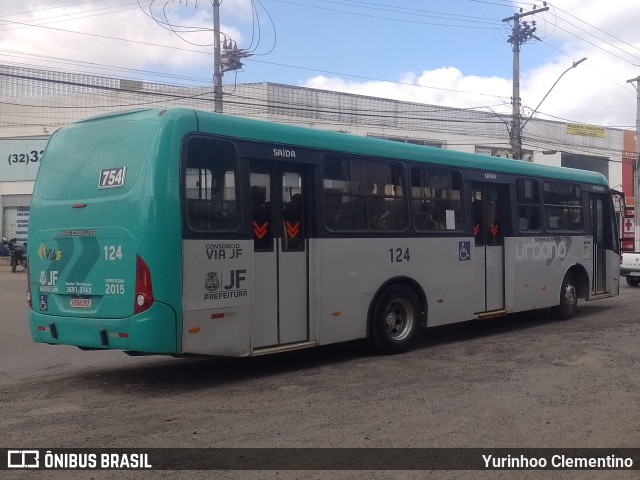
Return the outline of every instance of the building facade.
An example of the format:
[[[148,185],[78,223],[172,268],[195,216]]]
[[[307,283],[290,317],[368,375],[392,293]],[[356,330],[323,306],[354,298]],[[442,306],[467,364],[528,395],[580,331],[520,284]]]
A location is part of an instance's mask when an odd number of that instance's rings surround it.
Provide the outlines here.
[[[39,163],[51,132],[65,125],[92,116],[130,109],[182,107],[214,111],[214,101],[212,88],[149,83],[133,80],[0,65],[0,163],[0,220],[4,238],[26,238],[30,198]],[[511,157],[509,133],[511,117],[490,111],[444,107],[270,83],[225,85],[224,113],[359,135],[488,155]],[[608,178],[610,185],[631,195],[633,170],[636,156],[635,132],[605,127],[543,120],[532,118],[523,130],[523,161],[585,169],[600,172]]]

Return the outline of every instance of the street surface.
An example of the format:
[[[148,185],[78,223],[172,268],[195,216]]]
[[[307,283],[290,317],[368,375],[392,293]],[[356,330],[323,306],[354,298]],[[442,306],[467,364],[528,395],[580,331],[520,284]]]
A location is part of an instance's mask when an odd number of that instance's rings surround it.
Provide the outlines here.
[[[400,356],[373,356],[358,342],[267,357],[243,359],[178,359],[163,357],[130,357],[117,351],[85,352],[71,346],[52,346],[32,343],[27,325],[26,275],[0,266],[0,435],[0,448],[28,448],[259,447],[608,447],[640,447],[640,289],[622,285],[620,297],[580,304],[578,315],[570,321],[557,322],[547,310],[498,319],[426,330],[414,351]],[[78,471],[0,472],[0,478],[85,479],[162,478],[219,479],[364,478],[451,479],[464,478],[625,479],[638,478],[637,471],[500,471],[396,472],[374,471],[161,472]]]

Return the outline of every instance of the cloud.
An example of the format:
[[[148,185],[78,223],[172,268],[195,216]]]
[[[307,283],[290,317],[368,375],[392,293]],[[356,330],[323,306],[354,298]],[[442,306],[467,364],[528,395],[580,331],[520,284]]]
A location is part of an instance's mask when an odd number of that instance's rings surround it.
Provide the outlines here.
[[[159,20],[165,12],[169,21],[179,32],[172,32],[144,14],[135,1],[109,0],[73,3],[68,0],[3,0],[0,18],[0,62],[121,76],[123,68],[160,72],[180,79],[197,77],[199,81],[210,82],[213,61],[212,8],[208,0],[175,0],[162,3],[149,0],[139,0],[142,6],[168,7],[153,10]],[[640,73],[640,30],[636,25],[640,12],[640,2],[636,0],[596,0],[586,3],[581,0],[557,0],[552,2],[549,12],[537,16],[537,32],[543,42],[535,48],[548,56],[540,64],[523,63],[520,78],[522,103],[525,114],[530,113],[548,93],[537,114],[605,125],[635,125],[635,88],[626,82]],[[429,104],[461,108],[488,107],[500,113],[511,113],[512,80],[508,76],[478,76],[466,56],[473,47],[452,49],[446,64],[436,68],[394,71],[390,63],[377,75],[388,81],[333,75],[318,75],[299,82],[303,86]],[[251,0],[223,0],[222,5],[223,30],[242,47],[250,42],[254,16]],[[300,37],[299,45],[284,44],[279,48],[288,55],[282,63],[297,65],[308,63],[305,46],[314,38]],[[549,94],[549,89],[571,64],[582,57],[588,57],[587,61],[566,73]],[[264,62],[265,76],[259,80],[269,81],[271,73]],[[462,38],[467,32],[455,30],[456,36]],[[523,59],[531,61],[530,52],[526,50]],[[358,65],[355,61],[352,73],[358,73]],[[359,48],[370,48],[365,42]]]
[[[615,4],[603,0],[585,3],[580,0],[557,0],[551,5],[549,11],[538,16],[537,32],[550,55],[545,63],[520,72],[520,96],[524,115],[530,114],[548,93],[536,114],[542,118],[557,118],[611,126],[633,126],[635,122],[635,89],[625,81],[637,76],[640,63],[640,31],[636,26],[640,13],[640,3],[636,0],[616,0]],[[429,70],[402,73],[395,82],[370,80],[344,80],[338,77],[315,76],[302,81],[302,86],[459,108],[473,108],[488,106],[499,113],[511,113],[512,78],[476,76],[452,66]],[[584,57],[589,58],[584,63],[565,73],[572,63]],[[576,16],[568,12],[579,12]]]
[[[206,65],[211,66],[213,54],[212,14],[211,5],[207,2],[198,2],[199,7],[195,8],[194,2],[170,2],[166,11],[155,9],[151,12],[155,19],[150,18],[148,9],[143,13],[136,3],[129,3],[124,7],[121,2],[89,2],[65,7],[61,1],[39,1],[23,2],[11,0],[5,3],[11,6],[3,16],[3,26],[0,30],[0,61],[47,67],[61,67],[60,59],[72,59],[69,64],[92,64],[104,73],[110,74],[109,66],[142,70],[147,69],[160,69],[175,73],[198,69]],[[238,28],[222,25],[220,29],[240,44],[244,39]],[[236,0],[236,4],[240,6],[248,2]],[[140,2],[144,5],[149,5],[149,0]]]
[[[635,90],[625,80],[637,77],[637,69],[627,63],[596,49],[575,49],[576,60],[588,56],[587,60],[571,70],[573,61],[569,58],[562,56],[529,71],[521,72],[520,85],[520,97],[524,116],[530,115],[539,106],[536,115],[541,118],[562,119],[602,125],[633,127],[635,123]],[[302,86],[384,98],[458,108],[490,108],[497,113],[511,114],[512,79],[466,75],[454,66],[419,72],[407,72],[400,76],[397,82],[345,80],[337,77],[315,76],[301,82]]]
[[[407,72],[399,76],[397,81],[391,82],[372,80],[363,81],[351,80],[345,80],[337,77],[315,76],[304,81],[303,86],[316,89],[337,90],[349,93],[394,99],[398,100],[464,108],[504,105],[510,99],[504,95],[509,89],[510,82],[504,79],[493,77],[466,76],[457,68],[450,66],[429,71],[425,70],[419,73]]]

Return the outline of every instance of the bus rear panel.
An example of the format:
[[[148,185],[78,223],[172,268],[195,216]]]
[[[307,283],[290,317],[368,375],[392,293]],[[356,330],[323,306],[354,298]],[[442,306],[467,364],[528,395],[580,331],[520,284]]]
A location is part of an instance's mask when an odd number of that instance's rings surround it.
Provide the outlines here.
[[[178,189],[178,153],[170,149],[158,155],[158,137],[163,135],[164,117],[142,112],[137,114],[107,116],[78,123],[55,133],[49,143],[35,185],[30,221],[29,254],[29,284],[31,300],[30,326],[33,339],[38,342],[68,344],[90,349],[114,349],[173,354],[178,352],[179,340],[178,296],[159,281],[153,282],[151,277],[172,276],[179,285],[181,255],[180,236],[164,226],[180,222],[179,206],[172,207],[165,197],[170,196],[179,204],[177,193],[166,195]],[[162,160],[174,154],[174,161],[165,164]]]

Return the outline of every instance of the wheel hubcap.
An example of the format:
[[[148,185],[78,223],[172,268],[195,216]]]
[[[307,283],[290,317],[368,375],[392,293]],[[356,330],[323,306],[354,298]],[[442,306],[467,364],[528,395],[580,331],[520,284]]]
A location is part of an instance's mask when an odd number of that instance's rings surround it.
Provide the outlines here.
[[[573,308],[577,301],[577,297],[575,288],[571,285],[567,285],[564,294],[565,304],[567,308]]]
[[[410,304],[403,300],[396,300],[390,304],[385,316],[385,329],[388,336],[391,340],[401,341],[411,334],[415,320],[415,315]]]

